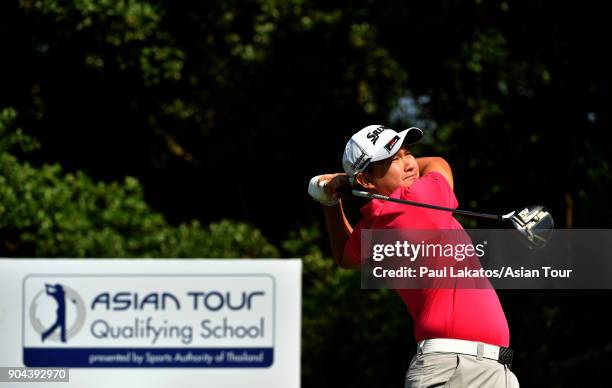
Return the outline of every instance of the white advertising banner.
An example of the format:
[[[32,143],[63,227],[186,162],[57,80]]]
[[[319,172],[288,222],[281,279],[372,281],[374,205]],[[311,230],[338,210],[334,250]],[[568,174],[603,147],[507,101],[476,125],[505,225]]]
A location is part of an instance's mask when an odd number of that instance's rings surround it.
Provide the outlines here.
[[[86,387],[165,387],[169,386],[254,387],[300,387],[301,260],[231,260],[89,259],[0,259],[0,344],[0,367],[69,368],[69,382],[53,384]]]

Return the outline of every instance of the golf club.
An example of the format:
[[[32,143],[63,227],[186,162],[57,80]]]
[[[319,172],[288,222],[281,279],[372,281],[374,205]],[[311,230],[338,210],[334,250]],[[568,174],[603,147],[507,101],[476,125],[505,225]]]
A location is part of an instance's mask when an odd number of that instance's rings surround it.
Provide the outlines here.
[[[551,238],[554,227],[554,222],[551,214],[545,207],[538,205],[534,205],[515,210],[503,215],[498,215],[450,208],[434,205],[399,199],[358,190],[353,190],[352,194],[359,197],[382,200],[392,202],[437,210],[446,211],[473,217],[497,220],[518,231],[522,241],[531,249],[536,249],[543,248]]]

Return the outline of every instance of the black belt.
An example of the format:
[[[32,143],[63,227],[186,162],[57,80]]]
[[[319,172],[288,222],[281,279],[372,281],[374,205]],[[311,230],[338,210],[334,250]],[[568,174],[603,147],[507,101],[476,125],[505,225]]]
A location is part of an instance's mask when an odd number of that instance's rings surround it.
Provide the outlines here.
[[[500,347],[498,361],[499,362],[508,366],[509,368],[512,364],[513,358],[513,353],[514,353],[512,349],[503,347]]]

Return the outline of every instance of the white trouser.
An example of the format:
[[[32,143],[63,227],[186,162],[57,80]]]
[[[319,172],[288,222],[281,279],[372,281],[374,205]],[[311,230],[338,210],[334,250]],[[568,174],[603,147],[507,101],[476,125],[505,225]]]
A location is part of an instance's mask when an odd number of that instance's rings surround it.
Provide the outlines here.
[[[487,344],[469,341],[442,339],[432,339],[423,341],[418,344],[417,351],[410,364],[405,381],[405,388],[446,387],[519,388],[519,381],[509,367],[497,361],[500,351],[499,347]]]

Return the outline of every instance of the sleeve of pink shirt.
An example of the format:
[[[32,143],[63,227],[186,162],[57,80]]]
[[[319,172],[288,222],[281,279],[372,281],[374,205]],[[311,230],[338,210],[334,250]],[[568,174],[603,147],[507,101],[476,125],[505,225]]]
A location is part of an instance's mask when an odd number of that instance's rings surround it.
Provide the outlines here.
[[[400,191],[401,196],[398,198],[419,202],[452,208],[456,208],[458,203],[453,191],[445,177],[436,171],[432,171],[423,176],[415,182],[411,186]]]

